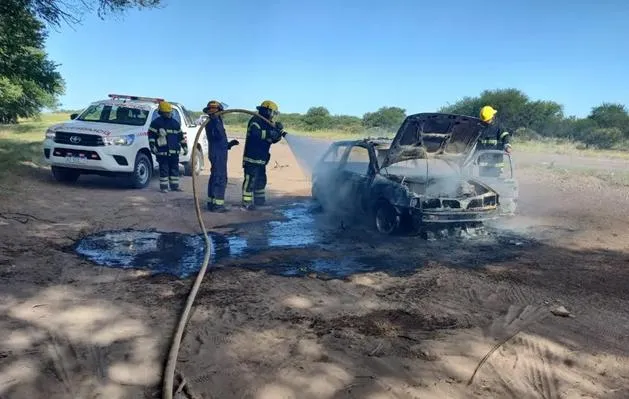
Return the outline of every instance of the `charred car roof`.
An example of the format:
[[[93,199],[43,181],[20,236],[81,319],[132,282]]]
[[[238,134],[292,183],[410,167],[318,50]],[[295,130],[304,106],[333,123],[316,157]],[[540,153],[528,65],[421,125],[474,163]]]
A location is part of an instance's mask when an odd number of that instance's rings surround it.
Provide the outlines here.
[[[462,115],[443,113],[418,113],[406,117],[391,143],[390,149],[383,161],[383,167],[402,161],[411,159],[426,158],[433,156],[462,161],[471,151],[482,132],[489,125],[478,118]]]

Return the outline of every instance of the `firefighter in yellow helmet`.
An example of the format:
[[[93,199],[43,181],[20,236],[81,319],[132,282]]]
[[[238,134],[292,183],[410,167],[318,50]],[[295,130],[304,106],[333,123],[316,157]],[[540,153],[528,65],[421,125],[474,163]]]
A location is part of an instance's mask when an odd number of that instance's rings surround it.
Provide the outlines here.
[[[180,149],[183,149],[183,156],[187,155],[188,149],[186,139],[179,122],[172,118],[172,105],[165,101],[161,101],[158,106],[159,117],[152,121],[149,128],[149,144],[151,152],[156,155],[157,161],[159,165],[160,185],[161,192],[169,192],[169,186],[172,191],[182,191],[179,186],[179,157]]]
[[[501,150],[507,153],[511,153],[510,134],[500,124],[495,121],[495,117],[497,110],[487,104],[480,109],[480,119],[484,122],[490,124],[483,132],[477,143],[476,151],[489,150]],[[496,154],[487,154],[479,158],[479,172],[481,176],[494,177],[499,177],[502,173],[504,166],[504,155]]]
[[[243,160],[244,177],[242,189],[242,208],[246,210],[253,210],[257,206],[261,206],[265,204],[265,189],[267,181],[266,170],[266,166],[270,159],[270,146],[275,143],[279,142],[286,134],[281,123],[273,121],[279,113],[277,104],[269,100],[265,100],[257,108],[260,115],[274,123],[274,126],[257,116],[253,116],[248,122],[244,149]]]

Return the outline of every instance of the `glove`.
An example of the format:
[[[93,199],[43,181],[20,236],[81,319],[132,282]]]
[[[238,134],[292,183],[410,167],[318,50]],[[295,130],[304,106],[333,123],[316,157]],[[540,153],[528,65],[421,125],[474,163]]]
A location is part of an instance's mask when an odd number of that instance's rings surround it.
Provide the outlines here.
[[[275,129],[270,131],[270,138],[273,143],[276,143],[280,141],[282,137],[281,132],[281,131]]]
[[[234,140],[229,141],[228,146],[228,150],[232,148],[234,146],[239,145],[239,141],[236,139],[232,139]]]
[[[153,145],[151,145],[150,148],[151,153],[155,155],[157,155],[157,148]]]
[[[278,121],[278,122],[275,123],[275,129],[280,132],[282,132],[284,128],[282,123]]]
[[[286,131],[282,131],[281,133],[281,137],[285,137],[287,134],[287,132]]]
[[[510,144],[507,144],[505,147],[504,152],[505,150],[505,152],[510,154],[512,152],[512,148]]]
[[[182,152],[185,157],[188,153],[188,151],[187,147],[184,147],[183,150],[183,152]]]

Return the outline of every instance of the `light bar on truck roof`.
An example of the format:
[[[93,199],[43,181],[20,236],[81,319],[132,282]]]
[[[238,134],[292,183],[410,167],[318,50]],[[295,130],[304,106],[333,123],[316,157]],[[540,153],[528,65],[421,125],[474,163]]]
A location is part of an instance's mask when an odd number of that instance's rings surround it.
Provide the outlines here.
[[[159,102],[164,101],[164,99],[160,98],[145,97],[139,96],[125,95],[113,94],[109,94],[108,97],[114,99],[127,99],[132,100],[149,101],[158,103]]]

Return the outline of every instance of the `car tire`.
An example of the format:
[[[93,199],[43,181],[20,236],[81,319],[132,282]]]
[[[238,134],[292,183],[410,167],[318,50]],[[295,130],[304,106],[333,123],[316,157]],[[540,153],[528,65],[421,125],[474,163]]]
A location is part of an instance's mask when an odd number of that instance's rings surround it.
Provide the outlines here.
[[[145,153],[139,152],[136,157],[134,166],[134,170],[129,178],[129,184],[134,188],[139,189],[147,187],[150,183],[152,177],[153,171],[153,166],[151,160]]]
[[[401,218],[395,207],[385,201],[379,201],[376,206],[374,212],[374,224],[377,231],[382,234],[389,235],[393,235],[399,232],[401,224]]]
[[[79,170],[54,166],[52,166],[51,169],[54,178],[59,182],[72,183],[76,182],[81,174]]]
[[[197,149],[195,153],[196,158],[197,158],[195,174],[199,175],[204,166],[204,157],[203,152],[201,149]],[[192,170],[192,158],[191,158],[189,162],[185,162],[184,165],[184,175],[187,176],[192,176],[193,171]],[[192,153],[191,156],[192,157]]]
[[[313,205],[313,209],[317,211],[322,212],[324,209],[320,196],[318,195],[319,191],[316,184],[312,184],[311,189],[311,196]]]

